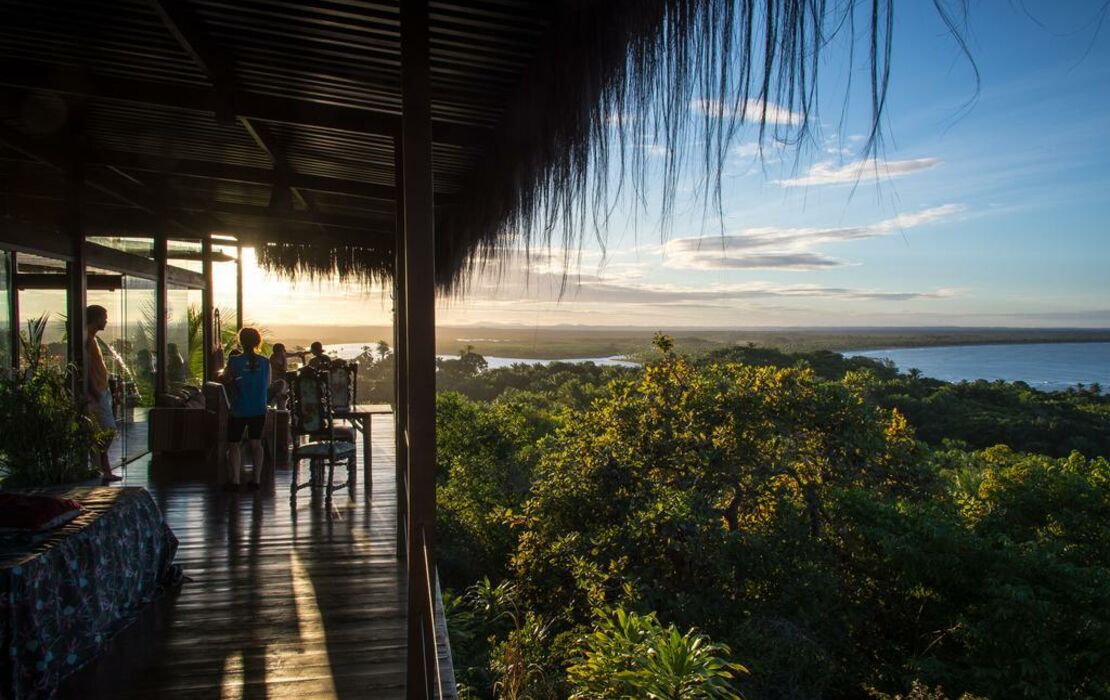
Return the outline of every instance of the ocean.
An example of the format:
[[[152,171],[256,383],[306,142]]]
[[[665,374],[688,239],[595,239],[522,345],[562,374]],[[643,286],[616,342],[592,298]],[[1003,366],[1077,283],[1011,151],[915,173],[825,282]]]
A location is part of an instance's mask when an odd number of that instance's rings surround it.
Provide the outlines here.
[[[878,359],[889,359],[903,372],[916,367],[926,376],[951,382],[976,379],[1022,381],[1034,388],[1049,391],[1065,389],[1080,384],[1100,383],[1106,392],[1110,387],[1110,342],[1087,343],[1047,343],[876,349],[844,351],[844,356],[863,356]]]

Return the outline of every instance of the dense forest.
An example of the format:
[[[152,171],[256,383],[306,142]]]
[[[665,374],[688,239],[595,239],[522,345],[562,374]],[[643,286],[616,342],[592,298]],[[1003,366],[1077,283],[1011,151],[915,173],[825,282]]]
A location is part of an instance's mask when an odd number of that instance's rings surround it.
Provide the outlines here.
[[[440,363],[438,413],[440,569],[461,696],[477,698],[960,698],[1110,697],[1110,400],[1097,386],[1050,394],[1006,382],[943,383],[870,360],[825,352],[793,354],[749,346],[684,358],[660,335],[657,358],[639,369],[563,363],[492,370],[472,351]]]

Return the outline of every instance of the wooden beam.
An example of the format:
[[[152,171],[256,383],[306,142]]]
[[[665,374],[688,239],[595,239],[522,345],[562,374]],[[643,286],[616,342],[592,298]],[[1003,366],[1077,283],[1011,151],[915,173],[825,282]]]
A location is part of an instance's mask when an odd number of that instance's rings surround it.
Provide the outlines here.
[[[236,328],[244,328],[244,299],[243,276],[243,248],[241,244],[237,246],[236,267]]]
[[[0,227],[0,246],[18,252],[51,257],[64,261],[72,260],[74,256],[74,251],[68,240],[57,228],[57,218],[55,214],[53,222],[43,220],[44,224],[51,226],[50,230],[33,229],[27,226],[9,222]]]
[[[8,359],[11,368],[18,369],[20,362],[20,323],[19,296],[18,291],[14,285],[14,281],[18,271],[18,253],[12,250],[7,257],[7,279],[11,281],[7,288],[8,295],[7,299],[9,319],[9,345],[10,355]]]
[[[439,695],[438,653],[431,596],[431,572],[435,572],[436,528],[435,345],[434,213],[430,61],[429,0],[407,0],[401,4],[402,98],[402,177],[403,189],[405,302],[407,314],[407,348],[408,520],[407,545],[408,595],[407,698],[425,700]]]
[[[407,519],[407,501],[406,472],[408,461],[408,452],[406,439],[408,398],[407,389],[407,366],[408,354],[406,289],[405,280],[405,240],[403,182],[403,151],[401,139],[394,139],[395,174],[399,196],[396,209],[393,294],[394,346],[394,397],[396,492],[397,505],[396,542],[396,557],[403,558],[406,553]]]
[[[221,163],[211,161],[175,158],[171,156],[135,153],[86,147],[83,158],[85,163],[121,171],[145,172],[168,176],[217,180],[271,186],[276,182],[273,169]],[[300,190],[336,194],[369,199],[378,199],[392,202],[396,196],[396,188],[392,185],[363,182],[334,177],[299,173],[289,173],[289,185]]]
[[[167,270],[167,284],[176,289],[180,288],[198,290],[203,290],[205,286],[205,279],[202,273],[198,273],[193,271],[175,267],[171,265]]]
[[[29,62],[5,60],[5,69],[0,72],[0,85],[94,99],[107,99],[164,108],[216,113],[221,110],[221,97],[209,88],[174,82],[162,82],[96,75],[84,70]],[[311,100],[238,91],[230,97],[233,115],[274,123],[392,136],[400,133],[401,117],[394,112],[322,103]],[[480,147],[494,134],[490,127],[437,120],[434,125],[435,143],[463,147]]]
[[[15,288],[22,290],[67,290],[69,284],[67,275],[63,274],[33,273],[23,273],[15,276]],[[116,274],[86,274],[86,289],[113,291],[122,288],[122,275]]]
[[[67,295],[67,320],[69,348],[69,362],[74,368],[72,389],[78,400],[86,395],[88,358],[86,347],[87,266],[86,253],[81,225],[81,199],[83,192],[83,177],[80,164],[75,162],[66,171],[66,201],[61,226],[64,235],[69,239],[73,255],[72,259],[65,264],[68,284]]]
[[[158,264],[155,260],[94,243],[85,241],[83,246],[85,259],[88,265],[97,268],[102,268],[148,280],[157,281],[158,277]]]
[[[158,235],[155,239],[155,248],[154,253],[157,270],[155,307],[155,391],[156,397],[168,391],[167,371],[168,367],[168,291],[169,287],[168,278],[168,241],[166,235]]]
[[[213,360],[213,350],[216,339],[213,318],[214,307],[213,298],[212,240],[206,237],[202,242],[204,286],[202,290],[202,334],[204,365],[204,381],[211,381],[215,379],[218,369]]]
[[[25,156],[61,172],[67,172],[69,161],[82,159],[84,148],[73,142],[65,146],[34,140],[6,126],[0,125],[0,142]],[[98,176],[92,176],[88,163],[82,165],[82,183],[115,198],[127,205],[151,213],[156,212],[158,208],[153,202],[150,195],[132,182],[123,182],[113,175],[102,173]],[[179,216],[171,221],[180,228],[195,235],[196,224],[188,219]]]

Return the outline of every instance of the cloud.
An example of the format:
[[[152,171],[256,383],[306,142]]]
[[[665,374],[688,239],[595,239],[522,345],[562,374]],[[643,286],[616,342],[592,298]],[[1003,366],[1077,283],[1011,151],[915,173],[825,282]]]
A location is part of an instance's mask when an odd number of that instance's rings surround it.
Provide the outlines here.
[[[873,238],[937,222],[963,210],[963,206],[958,204],[947,204],[900,215],[868,225],[824,228],[808,227],[793,228],[773,227],[751,227],[736,234],[673,239],[663,247],[667,267],[686,269],[754,269],[817,270],[843,266],[851,263],[826,256],[813,249],[820,245]]]
[[[691,105],[692,109],[702,114],[718,117],[727,117],[738,118],[748,121],[756,121],[765,120],[769,124],[800,125],[804,120],[803,116],[783,106],[757,99],[747,99],[742,106],[724,104],[718,100],[692,100]]]
[[[881,161],[874,158],[869,158],[838,166],[831,161],[827,161],[814,164],[806,174],[798,177],[773,181],[784,187],[853,183],[870,181],[882,178],[890,179],[934,168],[943,162],[938,158],[924,158],[894,161]]]
[[[952,290],[940,289],[929,291],[893,291],[824,286],[808,284],[782,284],[767,282],[754,282],[697,286],[640,284],[632,282],[622,283],[603,280],[597,277],[583,276],[572,282],[567,298],[580,302],[630,303],[643,304],[682,304],[783,298],[818,298],[857,301],[905,301],[923,299],[945,299],[956,295]]]

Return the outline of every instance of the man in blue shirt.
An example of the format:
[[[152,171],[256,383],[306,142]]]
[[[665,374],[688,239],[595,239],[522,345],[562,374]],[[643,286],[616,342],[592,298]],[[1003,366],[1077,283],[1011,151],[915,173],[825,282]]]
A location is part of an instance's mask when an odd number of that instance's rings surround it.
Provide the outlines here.
[[[244,354],[230,357],[221,379],[227,389],[230,405],[228,424],[228,442],[229,481],[224,490],[235,491],[239,489],[241,466],[240,441],[245,431],[248,440],[254,466],[248,488],[255,490],[259,489],[264,463],[264,458],[261,438],[267,411],[267,395],[270,382],[270,363],[256,353],[261,343],[261,334],[254,328],[244,327],[239,331],[238,340]]]

